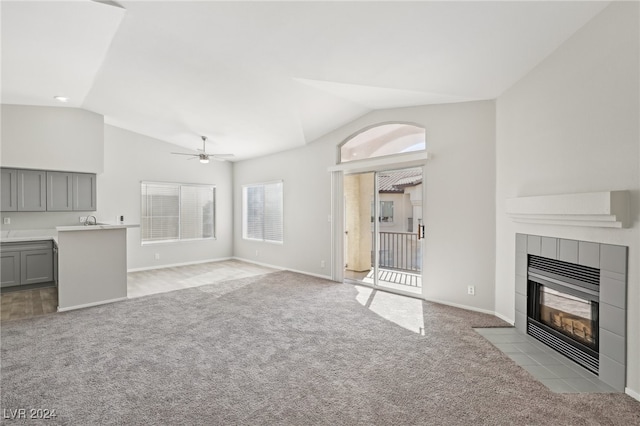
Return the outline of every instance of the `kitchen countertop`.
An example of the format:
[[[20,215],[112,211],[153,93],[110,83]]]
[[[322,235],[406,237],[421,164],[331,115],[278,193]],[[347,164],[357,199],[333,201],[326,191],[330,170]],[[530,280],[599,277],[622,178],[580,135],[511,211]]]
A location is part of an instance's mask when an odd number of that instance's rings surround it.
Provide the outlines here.
[[[57,226],[56,229],[58,232],[75,231],[92,231],[110,229],[134,228],[140,226],[139,224],[121,223],[106,223],[100,222],[95,225],[84,226],[86,225]]]
[[[57,233],[56,229],[31,229],[27,230],[3,230],[0,234],[0,242],[18,242],[31,241],[52,240],[57,243]]]
[[[34,229],[12,230],[4,230],[0,231],[0,242],[4,243],[15,242],[22,242],[48,240],[52,240],[58,244],[58,232],[73,231],[95,231],[109,229],[133,228],[141,226],[138,224],[134,224],[126,223],[122,224],[118,223],[101,223],[97,225],[84,226],[84,225],[59,226],[54,229]]]

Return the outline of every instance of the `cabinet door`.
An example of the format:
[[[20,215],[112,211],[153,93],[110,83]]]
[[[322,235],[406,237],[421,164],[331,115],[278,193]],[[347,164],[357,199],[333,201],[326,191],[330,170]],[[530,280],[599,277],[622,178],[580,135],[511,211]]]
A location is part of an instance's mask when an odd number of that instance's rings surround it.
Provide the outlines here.
[[[47,172],[47,211],[71,211],[73,208],[73,173],[55,172]]]
[[[17,170],[18,206],[18,211],[46,211],[46,171],[30,170]]]
[[[1,201],[0,211],[17,211],[17,171],[12,169],[2,169],[0,179],[1,187],[0,191]]]
[[[96,211],[96,174],[73,173],[73,210],[80,211]]]
[[[2,252],[0,255],[1,260],[0,267],[0,272],[1,278],[0,287],[16,286],[20,284],[20,252]]]
[[[51,249],[44,249],[40,250],[36,250],[20,251],[21,284],[30,284],[53,281],[53,253]]]

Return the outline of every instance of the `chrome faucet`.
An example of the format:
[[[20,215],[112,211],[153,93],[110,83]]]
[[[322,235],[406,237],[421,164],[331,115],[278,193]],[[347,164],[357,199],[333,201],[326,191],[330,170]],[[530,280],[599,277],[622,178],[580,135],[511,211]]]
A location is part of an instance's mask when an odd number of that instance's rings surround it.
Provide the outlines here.
[[[95,216],[92,215],[87,217],[84,223],[85,226],[91,225],[95,225],[97,224],[97,220]],[[93,218],[92,222],[91,223],[90,219]]]

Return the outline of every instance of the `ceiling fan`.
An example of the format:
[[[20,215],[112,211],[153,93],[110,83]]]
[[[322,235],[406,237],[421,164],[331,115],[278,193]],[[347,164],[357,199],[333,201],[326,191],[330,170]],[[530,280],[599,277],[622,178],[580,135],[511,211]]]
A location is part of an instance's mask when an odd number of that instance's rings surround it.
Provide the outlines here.
[[[235,156],[232,154],[211,154],[207,153],[205,145],[207,138],[206,136],[201,136],[203,143],[203,148],[197,150],[201,152],[198,154],[180,153],[176,152],[172,152],[172,154],[181,155],[185,155],[193,157],[192,159],[199,158],[200,163],[209,163],[210,158],[220,161],[224,161],[232,158]]]

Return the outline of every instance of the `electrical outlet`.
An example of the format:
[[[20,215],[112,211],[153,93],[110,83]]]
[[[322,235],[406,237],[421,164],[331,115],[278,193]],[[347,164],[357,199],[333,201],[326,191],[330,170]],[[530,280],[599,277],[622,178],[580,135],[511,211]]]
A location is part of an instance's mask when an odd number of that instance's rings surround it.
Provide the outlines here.
[[[468,295],[475,295],[475,286],[471,285],[469,285],[468,288]]]
[[[323,260],[321,260],[320,265],[321,268],[325,268],[325,261]]]
[[[4,219],[3,217],[3,224],[6,225],[10,224],[10,219],[9,217],[5,217]]]
[[[81,223],[85,223],[87,219],[87,217],[86,216],[83,216],[79,217],[79,222]]]
[[[160,259],[160,255],[159,253],[155,253],[154,258],[156,259],[154,260],[158,260]]]

